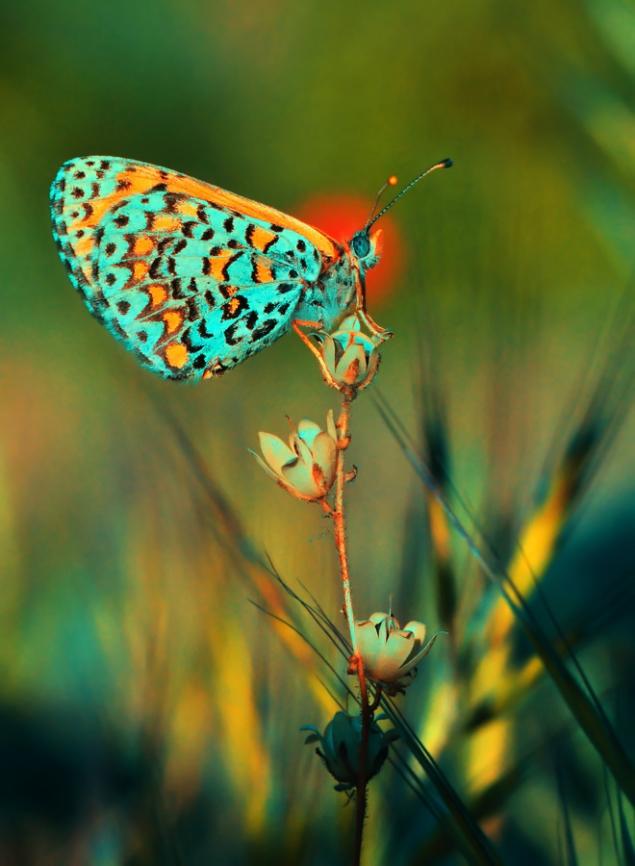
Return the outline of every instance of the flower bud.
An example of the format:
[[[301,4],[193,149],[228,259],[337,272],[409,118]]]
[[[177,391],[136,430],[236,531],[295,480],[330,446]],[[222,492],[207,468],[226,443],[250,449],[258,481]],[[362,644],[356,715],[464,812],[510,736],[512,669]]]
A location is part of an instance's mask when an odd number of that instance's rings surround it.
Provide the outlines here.
[[[416,674],[416,666],[428,654],[438,635],[434,635],[426,642],[426,625],[416,621],[409,621],[402,630],[397,619],[391,614],[376,612],[368,620],[356,622],[355,628],[357,641],[357,649],[363,663],[365,675],[379,684],[390,694],[394,694],[404,689]]]
[[[322,735],[314,726],[307,725],[301,729],[310,731],[305,743],[319,743],[320,747],[315,752],[320,756],[329,772],[339,783],[334,788],[339,791],[354,789],[359,779],[362,726],[361,715],[351,716],[345,712],[339,710],[327,725]],[[383,732],[375,720],[370,723],[368,734],[368,747],[366,765],[366,782],[378,773],[386,759],[389,745],[398,735],[396,731]]]
[[[354,314],[344,319],[340,324],[338,330],[321,338],[321,354],[324,366],[331,380],[330,384],[340,389],[345,388],[360,390],[368,386],[376,373],[380,359],[376,344],[373,339],[362,331],[359,318]]]
[[[322,430],[316,423],[305,419],[300,421],[289,437],[289,445],[273,434],[263,432],[259,433],[260,446],[264,459],[252,452],[263,469],[281,486],[297,498],[307,501],[316,501],[325,497],[331,488],[335,479],[337,446],[337,432],[331,410],[327,416],[326,430]]]

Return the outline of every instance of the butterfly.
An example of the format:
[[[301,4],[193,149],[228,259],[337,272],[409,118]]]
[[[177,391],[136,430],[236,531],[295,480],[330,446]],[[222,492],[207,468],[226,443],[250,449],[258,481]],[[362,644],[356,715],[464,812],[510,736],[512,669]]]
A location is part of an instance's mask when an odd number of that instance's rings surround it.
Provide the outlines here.
[[[149,369],[167,379],[198,381],[220,375],[264,348],[293,328],[306,342],[303,325],[329,331],[353,309],[379,340],[390,336],[366,312],[365,274],[380,259],[379,230],[369,231],[379,218],[419,180],[433,169],[451,166],[450,159],[436,164],[413,180],[345,244],[285,213],[175,171],[124,158],[91,156],[64,162],[51,185],[51,210],[54,239],[71,281],[91,313]]]

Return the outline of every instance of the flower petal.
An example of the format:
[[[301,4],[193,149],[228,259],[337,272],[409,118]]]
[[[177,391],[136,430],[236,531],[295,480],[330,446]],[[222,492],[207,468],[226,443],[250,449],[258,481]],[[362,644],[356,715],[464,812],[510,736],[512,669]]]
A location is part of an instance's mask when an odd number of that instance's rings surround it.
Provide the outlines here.
[[[330,409],[327,414],[327,423],[326,430],[333,440],[337,442],[338,437],[336,425],[335,424],[333,411],[334,410]]]
[[[372,623],[377,624],[383,620],[389,618],[389,614],[382,612],[376,612],[370,615],[369,619]],[[399,627],[398,622],[396,627]]]
[[[307,419],[302,419],[297,426],[297,435],[307,444],[309,448],[313,448],[313,443],[316,437],[321,433],[321,429],[318,424]]]
[[[303,498],[312,499],[321,498],[324,494],[323,487],[317,485],[314,479],[312,470],[313,464],[311,461],[307,463],[299,459],[294,465],[283,467],[281,471],[281,476],[285,482],[290,486]]]
[[[304,440],[298,435],[294,435],[293,447],[301,462],[308,465],[310,467],[313,461],[312,451]]]
[[[330,373],[333,375],[335,370],[336,362],[335,342],[332,336],[328,335],[324,340],[322,347],[322,356],[326,366]]]
[[[260,466],[273,480],[278,481],[280,480],[280,476],[273,471],[257,453],[250,449],[249,450],[254,457]]]
[[[320,468],[323,474],[329,490],[335,476],[335,468],[337,451],[337,447],[335,441],[328,433],[320,432],[315,439],[312,448],[313,460]]]
[[[279,474],[282,467],[294,463],[297,459],[295,454],[291,450],[280,438],[272,434],[264,432],[259,432],[259,440],[262,453],[266,461],[275,473]]]
[[[419,664],[423,658],[427,656],[439,635],[444,632],[438,632],[433,635],[423,647],[410,658],[407,658],[401,669],[401,673],[404,674],[411,670]]]
[[[365,669],[367,668],[370,672],[374,667],[381,651],[383,647],[379,640],[376,629],[375,624],[369,620],[365,621],[357,622],[355,628],[357,643],[357,647],[362,659]]]
[[[384,645],[382,651],[379,655],[373,669],[373,673],[376,678],[388,682],[392,681],[404,674],[402,666],[410,654],[415,639],[408,633],[408,638],[401,632],[393,631]]]
[[[355,344],[353,344],[347,347],[337,365],[335,375],[336,380],[352,386],[365,377],[367,364],[366,360],[366,356],[362,347]]]
[[[417,621],[410,621],[403,627],[403,631],[409,631],[413,633],[415,637],[415,641],[418,641],[422,646],[425,640],[427,629],[425,624]]]

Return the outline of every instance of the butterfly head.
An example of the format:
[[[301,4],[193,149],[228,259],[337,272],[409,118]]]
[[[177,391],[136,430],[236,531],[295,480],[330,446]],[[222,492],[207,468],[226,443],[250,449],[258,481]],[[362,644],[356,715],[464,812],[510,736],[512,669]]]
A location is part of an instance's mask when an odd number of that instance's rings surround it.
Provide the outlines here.
[[[350,250],[355,257],[362,272],[365,272],[376,265],[381,257],[382,247],[381,240],[382,230],[378,229],[372,232],[366,227],[354,235],[350,242]]]
[[[396,176],[391,176],[381,188],[378,193],[369,219],[365,226],[352,237],[349,246],[350,250],[356,259],[362,274],[377,264],[381,255],[381,230],[375,230],[371,232],[372,227],[406,194],[422,179],[435,170],[452,167],[452,160],[448,158],[436,163],[415,177],[387,204],[377,212],[377,207],[381,197],[386,189],[397,184]]]

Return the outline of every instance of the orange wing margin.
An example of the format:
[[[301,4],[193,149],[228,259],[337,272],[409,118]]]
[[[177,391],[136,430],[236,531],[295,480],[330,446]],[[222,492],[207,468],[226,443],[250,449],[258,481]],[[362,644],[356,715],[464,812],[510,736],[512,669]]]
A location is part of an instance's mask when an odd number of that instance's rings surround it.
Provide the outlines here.
[[[105,212],[121,200],[135,194],[145,194],[158,183],[164,183],[168,192],[183,194],[209,202],[245,215],[293,230],[304,237],[324,256],[333,259],[341,254],[340,244],[322,232],[287,214],[274,208],[172,170],[130,160],[125,162],[125,167],[116,174],[118,190],[114,193],[93,201],[92,212],[88,218],[80,217],[68,229],[92,227],[97,226]],[[93,156],[94,160],[112,159],[114,163],[116,158]]]

